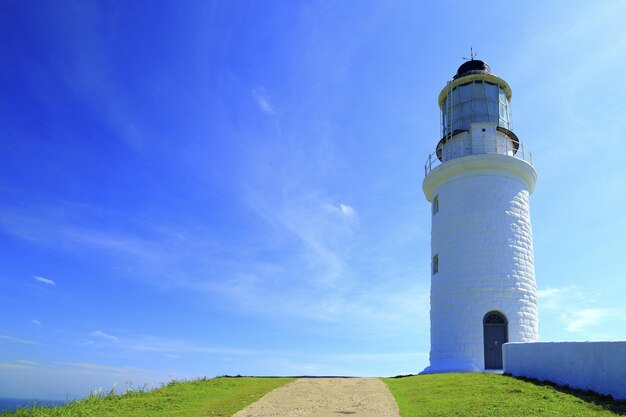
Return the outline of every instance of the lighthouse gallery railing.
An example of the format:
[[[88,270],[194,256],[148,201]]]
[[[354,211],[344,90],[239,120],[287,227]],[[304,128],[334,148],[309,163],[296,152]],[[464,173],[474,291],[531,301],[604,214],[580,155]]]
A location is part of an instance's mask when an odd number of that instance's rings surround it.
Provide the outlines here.
[[[469,155],[486,154],[496,154],[507,155],[527,162],[532,165],[532,154],[524,145],[521,141],[514,143],[508,140],[504,140],[500,137],[493,137],[493,138],[481,140],[480,146],[472,145],[471,138],[466,138],[470,140],[463,141],[461,149],[457,146],[445,146],[434,152],[428,156],[425,166],[425,175],[428,175],[433,169],[447,161]]]

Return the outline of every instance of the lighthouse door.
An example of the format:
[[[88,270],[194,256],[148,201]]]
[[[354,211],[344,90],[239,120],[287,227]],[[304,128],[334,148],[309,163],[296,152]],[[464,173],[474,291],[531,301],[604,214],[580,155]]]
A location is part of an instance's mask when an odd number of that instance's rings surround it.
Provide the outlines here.
[[[485,369],[503,369],[502,352],[502,345],[508,341],[508,331],[506,318],[499,312],[492,311],[486,314],[483,320],[484,334],[484,353]]]

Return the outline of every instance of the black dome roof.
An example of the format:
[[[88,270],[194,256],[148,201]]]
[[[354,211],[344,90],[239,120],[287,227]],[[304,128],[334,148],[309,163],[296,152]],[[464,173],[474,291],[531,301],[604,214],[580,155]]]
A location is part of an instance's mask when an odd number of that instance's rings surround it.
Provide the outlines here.
[[[455,76],[454,77],[455,79],[463,76],[473,74],[482,73],[491,74],[488,64],[481,60],[474,60],[474,59],[465,62],[459,67]]]

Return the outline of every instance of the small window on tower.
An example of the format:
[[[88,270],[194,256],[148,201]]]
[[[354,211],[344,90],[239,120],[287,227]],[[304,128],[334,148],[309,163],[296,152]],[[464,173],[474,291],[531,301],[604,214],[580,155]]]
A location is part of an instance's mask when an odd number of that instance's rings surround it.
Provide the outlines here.
[[[438,213],[439,209],[439,203],[438,196],[435,196],[432,202],[432,214],[433,216]]]
[[[435,255],[432,260],[432,273],[433,275],[437,273],[438,273],[439,266],[439,262],[438,255]]]

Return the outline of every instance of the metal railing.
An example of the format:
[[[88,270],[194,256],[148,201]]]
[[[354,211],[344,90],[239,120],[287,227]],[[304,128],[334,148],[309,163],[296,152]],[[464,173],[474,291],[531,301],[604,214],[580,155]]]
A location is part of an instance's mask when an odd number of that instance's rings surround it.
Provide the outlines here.
[[[488,138],[475,138],[473,141],[470,135],[461,140],[452,140],[444,144],[435,152],[428,156],[425,166],[425,177],[436,167],[450,160],[459,158],[464,156],[482,154],[494,154],[507,155],[527,162],[532,165],[532,154],[524,145],[521,141],[515,141],[499,136]]]

